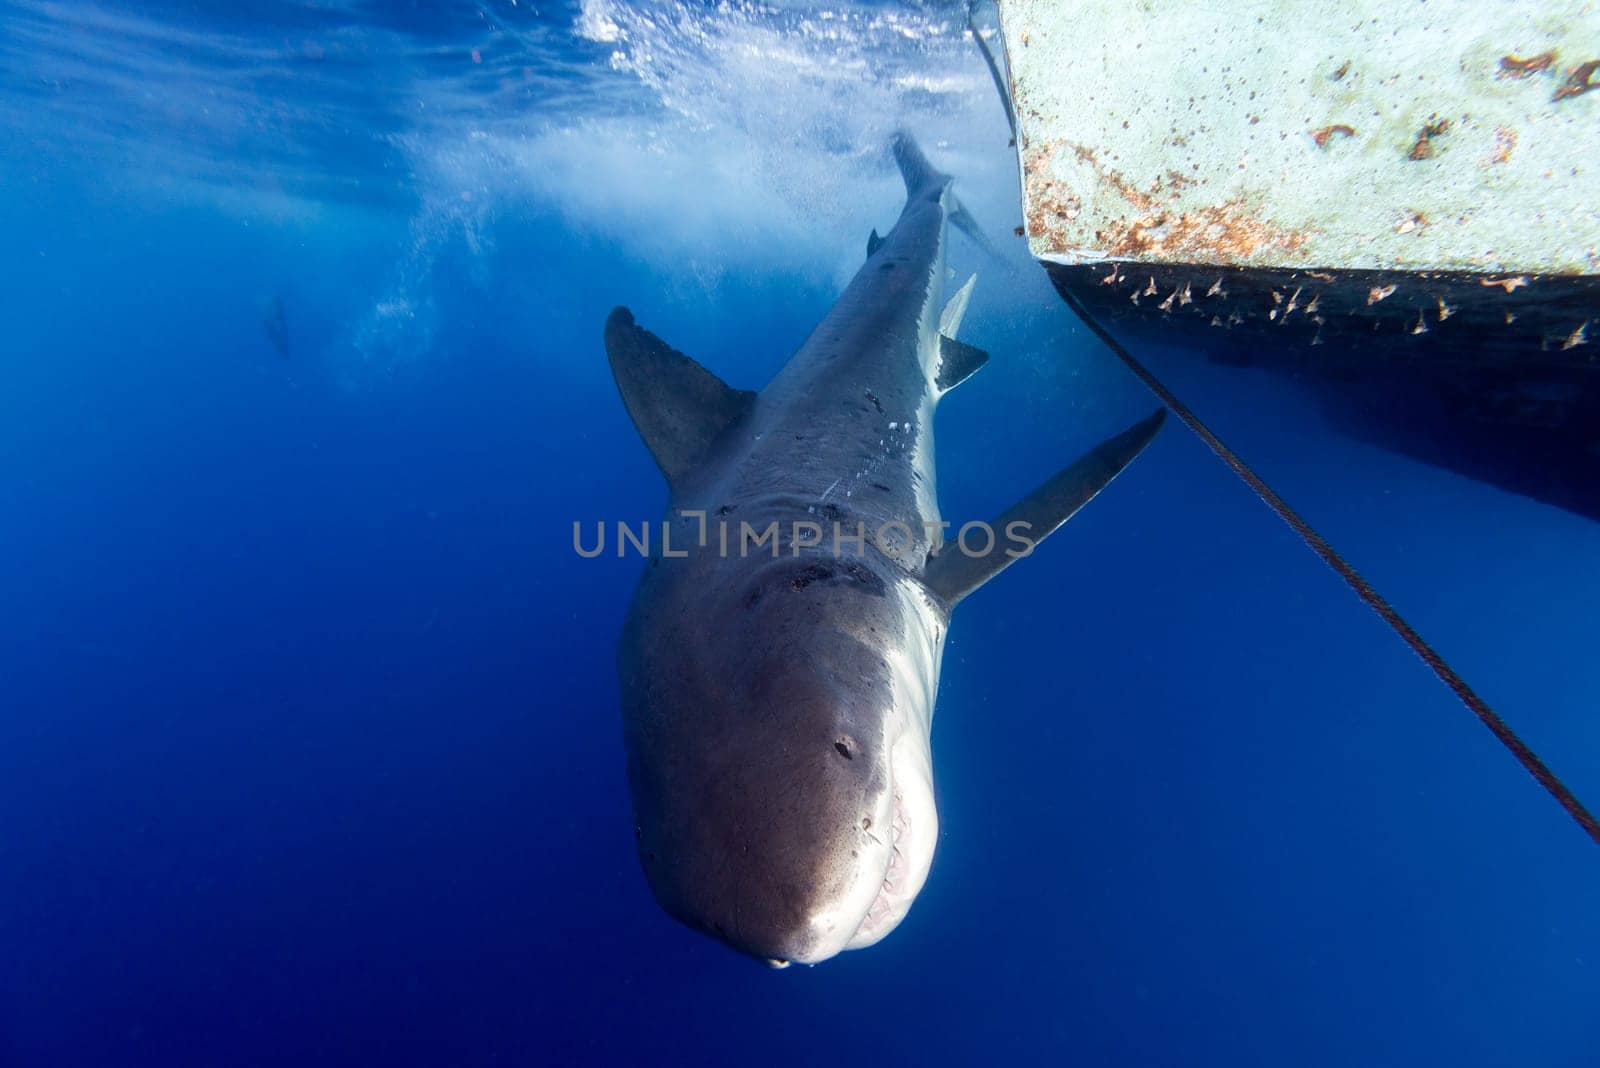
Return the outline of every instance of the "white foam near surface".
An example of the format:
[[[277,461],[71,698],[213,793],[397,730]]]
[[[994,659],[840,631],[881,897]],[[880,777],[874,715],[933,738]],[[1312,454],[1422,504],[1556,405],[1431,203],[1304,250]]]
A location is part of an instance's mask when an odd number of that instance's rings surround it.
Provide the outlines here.
[[[1600,4],[1592,0],[1352,0],[1326,5],[1284,0],[1172,3],[1165,0],[999,0],[1018,124],[1028,236],[1035,256],[1068,263],[1113,259],[1257,266],[1591,273],[1600,270],[1600,91],[1553,98],[1577,66],[1600,57]],[[1549,68],[1517,78],[1502,69],[1502,58],[1528,59],[1553,52]],[[1424,127],[1442,120],[1450,125],[1413,153]]]

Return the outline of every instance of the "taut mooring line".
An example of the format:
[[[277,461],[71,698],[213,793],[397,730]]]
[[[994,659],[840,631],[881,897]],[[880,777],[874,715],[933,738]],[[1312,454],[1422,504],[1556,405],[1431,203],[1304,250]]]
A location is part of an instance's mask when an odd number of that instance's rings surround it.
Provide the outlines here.
[[[1102,327],[1071,294],[1062,289],[1062,295],[1074,312],[1106,346],[1280,517],[1327,565],[1335,571],[1374,612],[1378,614],[1475,716],[1483,723],[1540,785],[1544,787],[1596,844],[1600,844],[1600,823],[1578,798],[1409,623],[1337,551],[1201,421],[1199,417]]]
[[[1015,115],[1010,95],[1005,86],[1003,77],[995,57],[975,25],[973,19],[973,4],[968,0],[965,11],[966,27],[975,41],[988,69],[996,88],[1005,112],[1013,143],[1015,145],[1017,132]]]

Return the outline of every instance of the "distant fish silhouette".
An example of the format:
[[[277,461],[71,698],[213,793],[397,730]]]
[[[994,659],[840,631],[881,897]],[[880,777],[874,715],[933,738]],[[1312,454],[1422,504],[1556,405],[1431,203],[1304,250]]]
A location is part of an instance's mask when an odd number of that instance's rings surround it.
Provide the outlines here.
[[[283,358],[287,359],[290,355],[283,300],[280,294],[260,299],[261,321],[263,330],[268,341]]]

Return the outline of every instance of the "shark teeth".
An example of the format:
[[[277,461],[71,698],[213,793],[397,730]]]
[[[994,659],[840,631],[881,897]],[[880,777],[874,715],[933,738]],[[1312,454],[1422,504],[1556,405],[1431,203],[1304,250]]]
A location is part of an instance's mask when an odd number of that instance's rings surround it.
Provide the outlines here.
[[[879,931],[885,923],[892,920],[907,877],[907,864],[899,843],[909,832],[908,818],[901,794],[897,789],[894,794],[893,815],[890,840],[890,858],[882,884],[860,927],[857,937]]]

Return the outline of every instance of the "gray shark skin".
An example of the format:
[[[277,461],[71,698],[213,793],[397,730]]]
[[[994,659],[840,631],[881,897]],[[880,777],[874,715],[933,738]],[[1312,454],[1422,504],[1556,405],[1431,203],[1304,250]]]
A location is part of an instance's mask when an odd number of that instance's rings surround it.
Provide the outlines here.
[[[1160,426],[1161,411],[1067,468],[999,518],[993,546],[940,545],[931,423],[937,400],[988,360],[986,353],[954,340],[972,283],[944,302],[946,223],[969,223],[951,194],[951,178],[933,169],[909,136],[893,143],[908,195],[894,229],[869,240],[867,261],[804,346],[759,394],[736,390],[635,324],[626,308],[612,312],[604,337],[623,402],[670,484],[667,538],[647,563],[622,635],[618,656],[627,762],[639,856],[652,891],[667,913],[770,965],[812,963],[877,942],[900,923],[927,878],[938,834],[929,740],[943,644],[954,604],[1022,554],[1003,526],[1020,522],[1030,544],[1054,530],[1143,450]],[[756,541],[775,522],[777,536]]]

